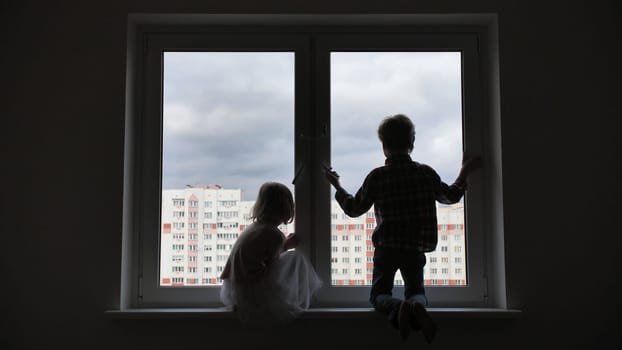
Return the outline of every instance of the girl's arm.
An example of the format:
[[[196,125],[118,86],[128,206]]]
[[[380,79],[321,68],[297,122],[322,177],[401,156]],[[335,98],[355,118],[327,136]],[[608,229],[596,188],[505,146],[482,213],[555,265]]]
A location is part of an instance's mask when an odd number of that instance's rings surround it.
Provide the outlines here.
[[[298,237],[295,233],[291,233],[285,238],[282,251],[284,251],[297,247],[299,243],[299,239]]]
[[[286,239],[283,233],[275,226],[274,228],[264,232],[264,245],[265,249],[264,262],[266,269],[269,269],[273,262],[277,260],[279,256],[284,250],[285,243]]]

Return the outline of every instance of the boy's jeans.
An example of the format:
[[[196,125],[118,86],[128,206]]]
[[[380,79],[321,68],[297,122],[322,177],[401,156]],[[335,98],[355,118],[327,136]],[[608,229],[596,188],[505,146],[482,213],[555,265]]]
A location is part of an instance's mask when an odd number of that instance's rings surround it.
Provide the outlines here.
[[[376,310],[387,314],[389,319],[393,326],[397,328],[397,316],[400,304],[402,300],[392,296],[393,283],[396,271],[399,269],[404,281],[404,299],[414,303],[420,303],[427,307],[427,300],[425,293],[423,282],[423,268],[426,263],[426,258],[424,253],[419,252],[407,251],[391,248],[376,247],[374,253],[373,281],[370,296],[370,302]]]

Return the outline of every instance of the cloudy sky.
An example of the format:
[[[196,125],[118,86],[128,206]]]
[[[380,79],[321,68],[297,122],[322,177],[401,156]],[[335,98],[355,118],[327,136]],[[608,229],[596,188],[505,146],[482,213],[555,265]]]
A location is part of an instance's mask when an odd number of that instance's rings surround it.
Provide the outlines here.
[[[294,54],[285,52],[271,53],[165,53],[164,74],[163,189],[183,188],[187,185],[219,184],[227,188],[242,188],[245,200],[253,200],[259,187],[264,181],[279,181],[290,186],[294,173]],[[416,140],[412,158],[435,167],[445,182],[453,182],[460,165],[462,144],[461,127],[460,54],[455,52],[421,53],[341,53],[331,55],[331,155],[333,168],[340,173],[343,186],[352,192],[357,190],[369,170],[383,164],[384,158],[376,133],[378,123],[387,115],[402,113],[410,116],[416,126]]]

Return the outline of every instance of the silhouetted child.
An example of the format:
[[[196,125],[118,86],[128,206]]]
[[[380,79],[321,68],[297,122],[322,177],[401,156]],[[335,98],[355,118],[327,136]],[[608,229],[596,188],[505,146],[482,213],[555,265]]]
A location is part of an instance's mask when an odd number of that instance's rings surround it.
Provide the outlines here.
[[[253,221],[241,234],[234,245],[220,277],[223,281],[220,296],[223,303],[237,311],[242,321],[255,325],[268,325],[274,322],[285,322],[293,319],[302,311],[309,308],[312,298],[322,284],[314,269],[305,256],[295,250],[289,250],[296,247],[298,243],[296,235],[292,233],[287,236],[277,227],[282,224],[291,223],[295,212],[292,194],[285,185],[268,181],[261,186],[251,214]]]
[[[407,339],[411,328],[422,331],[427,342],[431,342],[435,335],[437,326],[426,310],[427,302],[423,281],[423,270],[426,260],[424,253],[435,250],[437,243],[437,227],[436,202],[447,204],[456,203],[463,197],[468,173],[479,164],[479,158],[474,160],[464,159],[459,175],[452,185],[445,184],[434,169],[426,165],[413,161],[410,156],[413,149],[415,134],[414,126],[410,119],[404,115],[398,114],[384,119],[379,126],[378,133],[386,158],[385,165],[374,169],[368,175],[354,197],[341,187],[338,174],[330,168],[326,169],[325,176],[336,189],[335,198],[346,214],[352,217],[357,217],[367,212],[373,205],[377,224],[371,239],[375,248],[373,262],[373,280],[370,295],[370,302],[376,310],[387,314],[392,325],[399,330],[403,339]],[[404,300],[392,296],[394,277],[398,268],[404,280]]]

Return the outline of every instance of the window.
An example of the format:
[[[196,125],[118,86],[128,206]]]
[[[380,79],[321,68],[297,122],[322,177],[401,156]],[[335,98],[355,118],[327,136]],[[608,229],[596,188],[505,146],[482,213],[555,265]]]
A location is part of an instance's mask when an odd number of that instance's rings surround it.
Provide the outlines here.
[[[240,231],[247,225],[252,199],[260,183],[272,178],[291,186],[297,206],[296,231],[305,243],[298,248],[309,256],[326,285],[318,297],[318,305],[367,306],[371,276],[371,233],[375,226],[373,210],[357,218],[348,218],[333,204],[331,188],[320,175],[321,164],[330,164],[341,174],[347,189],[353,193],[373,164],[382,164],[383,159],[375,131],[382,116],[403,112],[413,118],[418,130],[413,158],[433,164],[446,182],[451,182],[457,173],[461,150],[485,156],[485,169],[470,179],[469,191],[460,208],[447,208],[449,221],[439,223],[442,233],[436,253],[454,254],[440,270],[449,276],[426,278],[431,306],[486,306],[504,299],[498,289],[495,301],[490,299],[491,286],[503,285],[503,280],[488,281],[502,268],[502,230],[502,212],[498,124],[494,108],[494,55],[489,47],[488,26],[461,23],[424,25],[409,16],[388,20],[390,16],[373,24],[374,19],[337,21],[338,27],[298,26],[294,20],[281,24],[271,24],[250,30],[243,26],[193,27],[147,24],[137,17],[128,54],[128,107],[125,187],[128,192],[125,204],[124,241],[133,257],[124,256],[124,288],[129,288],[128,303],[134,307],[220,305],[217,286],[224,261]],[[416,90],[404,80],[426,62],[446,62],[448,69],[421,68],[421,73],[434,72],[428,89]],[[181,274],[199,271],[206,276],[164,276],[173,271],[173,256],[181,256],[194,264]],[[249,149],[248,145],[265,145],[269,154],[283,154],[283,163],[272,163],[277,157],[236,153],[237,148]],[[358,103],[370,91],[389,91],[388,82],[402,83],[400,93],[367,97],[372,107]],[[277,126],[283,138],[267,144],[264,133],[257,131],[264,126]],[[195,163],[208,164],[222,172],[213,174],[202,168],[184,175],[185,166]],[[451,89],[450,103],[432,104],[424,93],[443,95]],[[444,114],[452,114],[451,126],[430,124],[425,115],[439,121]],[[195,106],[185,103],[183,97],[192,95],[211,96]],[[367,257],[347,267],[336,265],[356,254]],[[423,91],[408,103],[401,103],[405,91]],[[452,286],[449,271],[461,271],[459,287]],[[271,117],[252,122],[253,112]],[[180,85],[190,75],[203,80]],[[452,156],[446,159],[438,158],[431,150]],[[193,242],[173,241],[187,235]],[[259,77],[265,84],[256,84],[250,77]],[[455,243],[447,240],[446,234],[455,234]],[[401,59],[421,62],[396,64]],[[439,129],[450,130],[451,134],[439,134]],[[400,67],[399,75],[387,69]],[[344,233],[356,234],[350,242]],[[344,276],[351,267],[356,275]],[[248,172],[255,177],[241,179]],[[348,160],[359,166],[349,168]],[[282,229],[294,232],[293,225]],[[338,232],[343,239],[333,241]],[[215,248],[204,243],[208,238]],[[216,90],[230,95],[216,95]],[[360,110],[347,109],[356,105]]]

